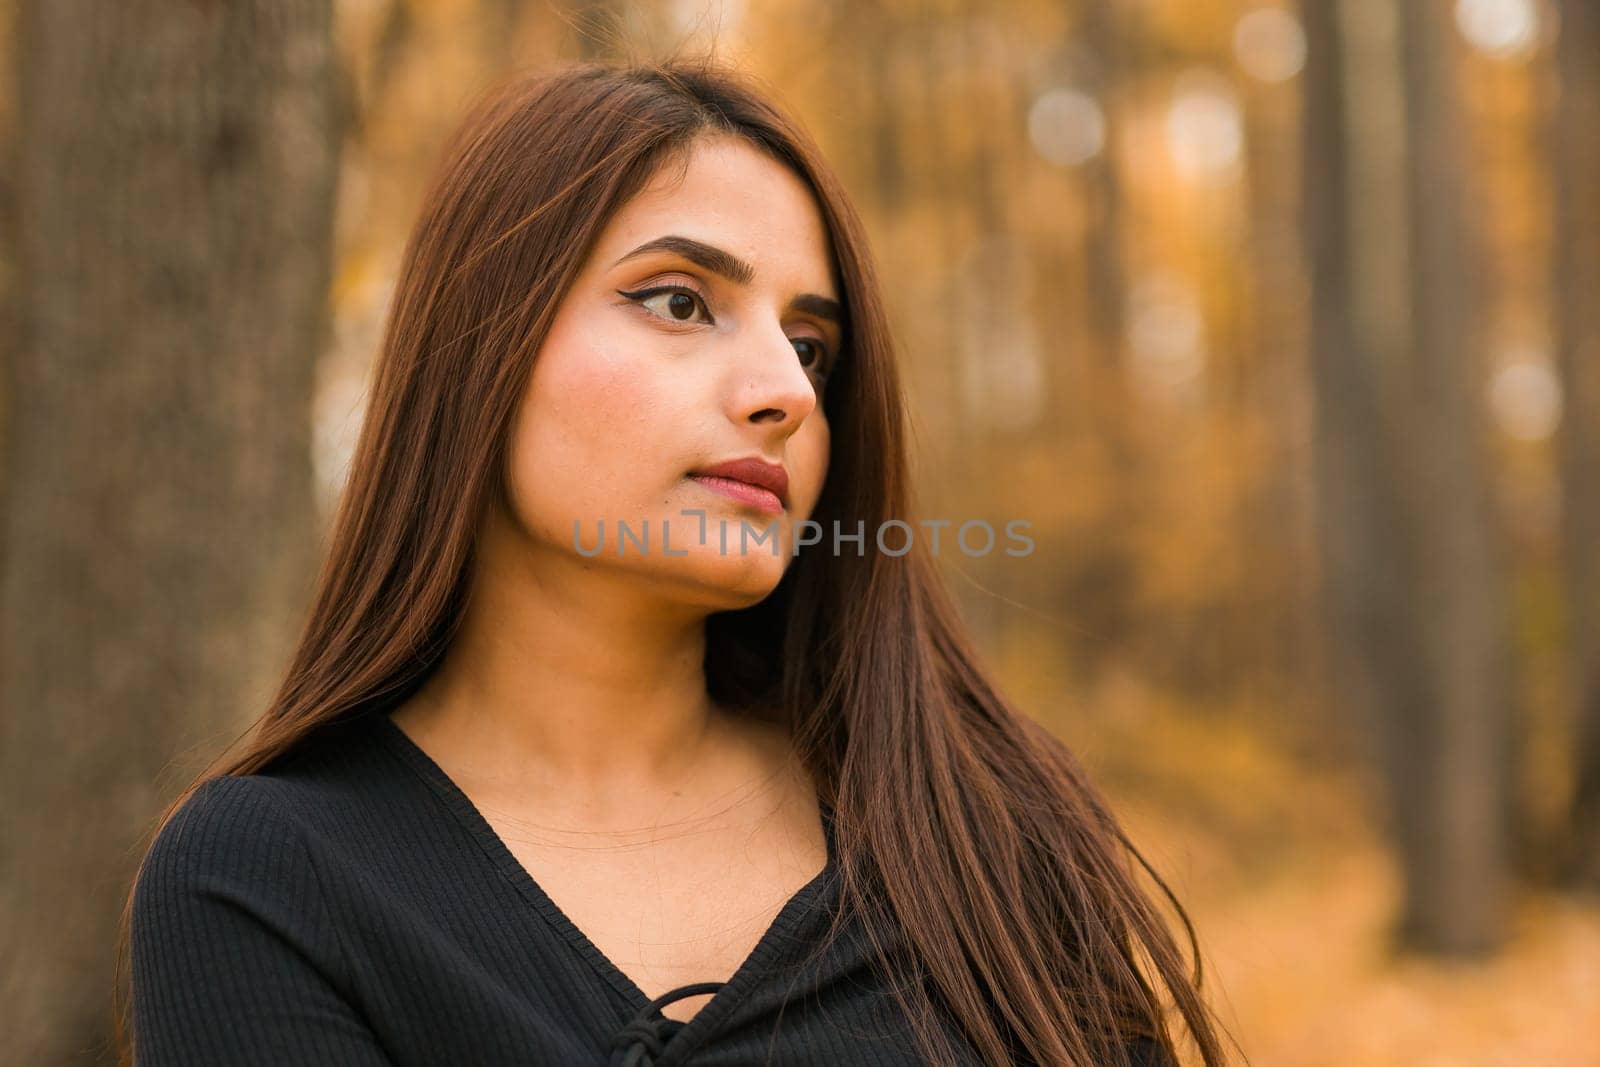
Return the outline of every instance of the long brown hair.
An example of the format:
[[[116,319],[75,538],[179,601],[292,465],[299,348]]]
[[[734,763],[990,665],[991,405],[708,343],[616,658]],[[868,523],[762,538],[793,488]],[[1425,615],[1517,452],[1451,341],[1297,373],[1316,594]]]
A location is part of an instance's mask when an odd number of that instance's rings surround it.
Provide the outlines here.
[[[482,99],[449,143],[406,249],[358,443],[306,624],[281,687],[237,754],[225,755],[166,808],[159,829],[207,777],[260,770],[332,723],[397,705],[417,689],[440,660],[463,613],[476,528],[489,494],[498,491],[515,407],[560,301],[610,216],[663,165],[682,159],[699,134],[735,133],[794,169],[813,189],[831,237],[846,313],[846,352],[825,393],[833,444],[828,478],[812,519],[874,530],[887,520],[914,522],[902,394],[880,288],[859,217],[811,139],[748,78],[706,59],[645,64],[581,64],[509,81]],[[771,595],[751,608],[709,616],[704,670],[712,696],[733,706],[780,709],[835,821],[844,918],[857,916],[885,959],[910,970],[890,984],[907,1008],[929,1062],[947,1062],[932,1012],[941,1005],[987,1063],[1122,1065],[1130,1037],[1155,1036],[1177,1063],[1176,1014],[1207,1067],[1225,1063],[1215,1021],[1200,994],[1201,960],[1192,925],[1173,892],[1132,845],[1072,752],[996,692],[920,540],[905,555],[801,552]],[[1195,958],[1192,978],[1154,904],[1135,880],[1135,860],[1177,909]],[[131,1056],[123,982],[131,893],[118,952],[117,1046]]]

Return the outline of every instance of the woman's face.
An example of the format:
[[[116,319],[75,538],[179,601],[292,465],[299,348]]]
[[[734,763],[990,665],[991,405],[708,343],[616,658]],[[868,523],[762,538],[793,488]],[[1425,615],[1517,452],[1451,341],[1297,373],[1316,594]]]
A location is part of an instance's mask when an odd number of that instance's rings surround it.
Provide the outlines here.
[[[788,168],[739,138],[716,136],[695,141],[680,182],[677,167],[669,164],[612,218],[558,309],[551,331],[537,355],[512,435],[508,487],[515,526],[543,552],[653,582],[672,596],[716,611],[747,605],[769,594],[791,559],[796,524],[810,516],[823,486],[829,455],[829,429],[821,403],[826,377],[844,342],[826,226],[809,187]],[[781,468],[788,485],[781,497],[740,484],[747,470],[730,482],[695,473],[746,458]],[[634,537],[619,539],[619,520]]]

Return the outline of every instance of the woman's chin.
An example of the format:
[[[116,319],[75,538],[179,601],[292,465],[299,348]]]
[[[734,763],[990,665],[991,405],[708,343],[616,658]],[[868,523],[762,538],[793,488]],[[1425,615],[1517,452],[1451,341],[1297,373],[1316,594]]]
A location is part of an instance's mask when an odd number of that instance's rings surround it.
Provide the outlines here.
[[[694,589],[696,602],[715,610],[732,610],[753,605],[770,595],[782,579],[788,559],[780,555],[775,557],[768,553],[740,555],[736,554],[721,555],[714,546],[690,549],[689,555],[668,560],[656,559],[651,570],[670,579],[674,585]]]

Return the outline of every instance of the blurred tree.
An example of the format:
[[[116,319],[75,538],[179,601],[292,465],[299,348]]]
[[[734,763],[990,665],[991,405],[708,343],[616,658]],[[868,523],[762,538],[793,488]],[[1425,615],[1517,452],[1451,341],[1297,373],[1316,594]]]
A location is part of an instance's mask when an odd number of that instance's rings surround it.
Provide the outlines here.
[[[1136,405],[1129,389],[1127,340],[1129,263],[1123,247],[1129,222],[1121,171],[1126,108],[1122,96],[1129,71],[1128,36],[1137,39],[1136,12],[1124,6],[1093,1],[1076,5],[1087,71],[1083,86],[1095,96],[1105,117],[1102,147],[1083,167],[1088,217],[1082,248],[1066,250],[1063,259],[1082,257],[1086,290],[1080,310],[1088,324],[1089,350],[1082,381],[1092,402],[1084,406],[1084,426],[1105,451],[1104,464],[1116,475],[1106,479],[1106,502],[1076,559],[1058,564],[1071,575],[1065,598],[1079,618],[1108,641],[1126,640],[1131,632],[1136,579],[1140,565],[1135,544],[1121,533],[1139,521],[1140,497],[1151,478],[1139,440]],[[1106,665],[1102,656],[1079,657],[1078,670],[1086,676]]]
[[[1600,557],[1600,385],[1600,171],[1600,11],[1591,0],[1563,0],[1557,62],[1560,94],[1556,132],[1555,174],[1557,183],[1556,272],[1552,288],[1557,308],[1564,409],[1560,433],[1560,462],[1564,489],[1565,557],[1572,705],[1576,714],[1577,781],[1565,845],[1564,878],[1574,883],[1600,888]]]
[[[1490,950],[1504,937],[1512,812],[1511,682],[1504,597],[1487,480],[1471,231],[1464,209],[1451,40],[1440,3],[1313,0],[1304,6],[1308,32],[1306,205],[1313,280],[1312,343],[1320,542],[1340,705],[1357,714],[1372,743],[1387,793],[1388,821],[1399,851],[1405,893],[1397,936],[1405,946],[1452,953]]]
[[[1126,259],[1122,251],[1124,209],[1121,178],[1116,169],[1122,151],[1119,94],[1123,77],[1122,20],[1130,16],[1117,4],[1091,2],[1077,5],[1081,13],[1083,44],[1089,58],[1085,88],[1098,100],[1105,116],[1103,147],[1085,165],[1088,192],[1092,205],[1085,243],[1089,295],[1085,307],[1093,325],[1096,396],[1102,398],[1094,405],[1098,433],[1105,435],[1122,461],[1128,459],[1129,444],[1124,438],[1130,403],[1125,391]]]
[[[315,549],[309,427],[314,363],[324,342],[341,112],[329,0],[240,0],[208,4],[24,0],[14,32],[18,74],[14,340],[8,356],[1,652],[0,922],[6,930],[0,991],[7,1062],[64,1064],[101,1058],[108,1033],[117,917],[145,832],[169,795],[243,728],[273,689],[308,587]]]

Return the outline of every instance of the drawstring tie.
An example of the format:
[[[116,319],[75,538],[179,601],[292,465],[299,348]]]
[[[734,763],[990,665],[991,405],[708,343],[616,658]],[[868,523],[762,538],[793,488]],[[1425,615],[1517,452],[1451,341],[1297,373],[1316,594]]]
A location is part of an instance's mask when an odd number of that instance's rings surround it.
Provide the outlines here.
[[[669,1020],[661,1014],[661,1008],[671,1002],[691,996],[717,992],[725,983],[719,982],[701,982],[677,987],[659,996],[652,1001],[612,1039],[610,1067],[652,1067],[664,1048],[665,1037],[662,1026],[675,1027],[683,1025],[680,1020]]]

